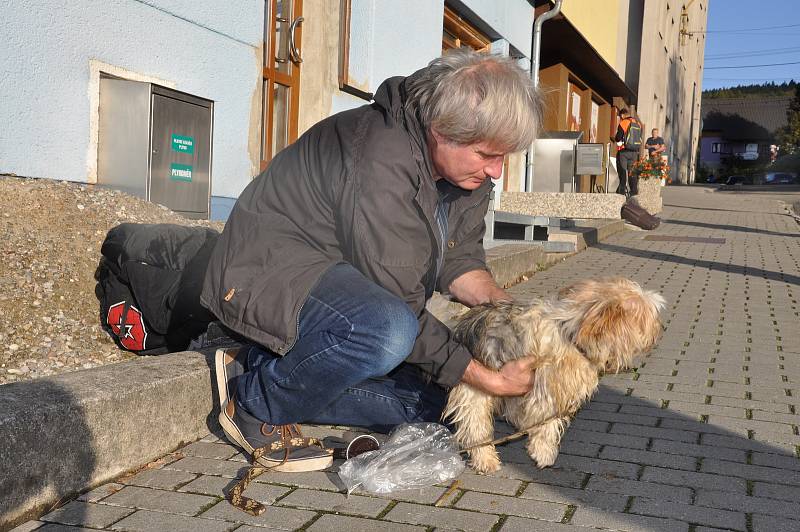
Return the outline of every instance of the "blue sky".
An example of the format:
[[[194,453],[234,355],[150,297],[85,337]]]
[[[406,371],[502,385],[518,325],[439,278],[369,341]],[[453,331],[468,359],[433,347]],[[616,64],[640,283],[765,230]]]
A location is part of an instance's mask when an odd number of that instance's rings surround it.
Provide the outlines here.
[[[800,0],[710,0],[706,41],[703,89],[727,87],[743,84],[755,84],[770,81],[778,83],[792,79],[800,82]],[[798,64],[762,67],[748,66],[791,62]],[[742,68],[715,68],[715,67],[740,67]]]

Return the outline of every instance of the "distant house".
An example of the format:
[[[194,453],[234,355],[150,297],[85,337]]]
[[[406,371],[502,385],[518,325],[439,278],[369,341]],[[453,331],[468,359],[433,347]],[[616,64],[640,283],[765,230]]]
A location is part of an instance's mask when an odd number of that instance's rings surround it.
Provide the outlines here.
[[[710,99],[702,98],[702,128],[700,162],[711,169],[719,168],[726,157],[738,156],[745,160],[755,160],[762,156],[769,156],[770,146],[774,142],[777,129],[787,124],[786,112],[792,97]]]

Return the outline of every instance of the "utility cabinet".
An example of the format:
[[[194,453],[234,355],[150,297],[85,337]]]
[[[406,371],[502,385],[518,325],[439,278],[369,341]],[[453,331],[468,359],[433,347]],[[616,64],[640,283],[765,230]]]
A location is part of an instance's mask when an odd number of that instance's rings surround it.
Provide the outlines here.
[[[105,185],[165,206],[190,218],[208,218],[210,207],[213,114],[213,101],[150,83],[100,77],[100,92],[98,160],[98,184]]]
[[[576,149],[582,133],[570,131],[546,131],[535,141],[534,158],[534,171],[531,192],[575,192],[575,177]]]

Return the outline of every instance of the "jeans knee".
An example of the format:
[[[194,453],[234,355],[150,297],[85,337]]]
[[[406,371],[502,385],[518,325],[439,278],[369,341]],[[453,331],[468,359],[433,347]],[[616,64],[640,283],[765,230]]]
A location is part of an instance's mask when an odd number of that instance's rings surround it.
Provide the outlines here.
[[[368,359],[364,361],[370,366],[370,377],[381,376],[385,375],[398,366],[406,359],[413,349],[419,329],[418,319],[406,303],[398,298],[391,297],[371,304],[363,322],[358,324],[354,331],[360,337],[357,341],[364,342]]]

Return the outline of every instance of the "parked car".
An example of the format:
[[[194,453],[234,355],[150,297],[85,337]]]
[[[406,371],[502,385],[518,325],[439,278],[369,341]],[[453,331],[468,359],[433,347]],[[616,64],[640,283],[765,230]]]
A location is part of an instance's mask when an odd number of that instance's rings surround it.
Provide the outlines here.
[[[772,185],[785,184],[798,184],[798,177],[796,173],[792,172],[772,172],[766,174],[764,178],[764,184]]]
[[[734,175],[730,175],[725,182],[726,185],[746,184],[750,185],[753,184],[753,180],[752,176]]]

